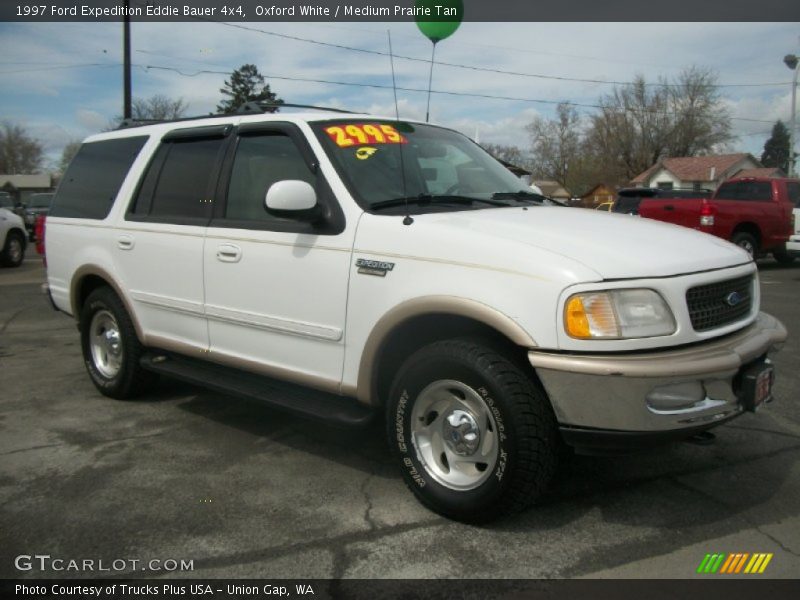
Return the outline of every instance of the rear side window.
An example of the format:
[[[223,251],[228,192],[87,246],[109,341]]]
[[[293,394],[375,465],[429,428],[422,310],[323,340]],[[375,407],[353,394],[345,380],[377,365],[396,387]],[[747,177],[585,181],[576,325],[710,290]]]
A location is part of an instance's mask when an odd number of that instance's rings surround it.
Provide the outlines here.
[[[787,182],[787,191],[789,199],[793,206],[800,209],[800,183],[796,182]]]
[[[178,139],[162,143],[149,166],[130,212],[139,217],[151,217],[157,220],[176,221],[209,217],[211,204],[210,183],[215,174],[221,151],[225,140],[219,138]]]
[[[136,158],[147,140],[149,136],[137,136],[87,143],[83,144],[69,166],[55,196],[50,216],[95,219],[104,219],[108,214],[123,182]]]
[[[731,182],[722,184],[717,192],[716,197],[720,199],[732,200],[755,201],[772,201],[772,185],[770,182],[748,181],[740,181],[738,182]]]

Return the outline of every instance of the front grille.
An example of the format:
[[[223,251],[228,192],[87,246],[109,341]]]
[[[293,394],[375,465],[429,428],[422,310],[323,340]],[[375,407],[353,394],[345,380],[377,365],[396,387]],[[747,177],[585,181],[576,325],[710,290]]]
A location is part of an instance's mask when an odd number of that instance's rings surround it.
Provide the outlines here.
[[[697,331],[706,331],[735,322],[749,315],[752,306],[753,276],[749,275],[742,277],[695,287],[688,290],[686,296],[687,304],[693,328]]]

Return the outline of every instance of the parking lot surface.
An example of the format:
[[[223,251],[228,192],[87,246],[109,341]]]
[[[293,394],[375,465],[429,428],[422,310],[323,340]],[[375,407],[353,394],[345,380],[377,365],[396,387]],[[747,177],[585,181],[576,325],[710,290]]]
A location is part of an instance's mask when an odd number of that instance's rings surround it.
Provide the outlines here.
[[[785,268],[767,259],[761,263],[762,308],[783,320],[791,336],[777,357],[776,401],[715,430],[716,442],[706,446],[683,443],[642,454],[613,458],[575,457],[563,466],[550,494],[533,510],[482,528],[451,522],[424,509],[406,489],[388,453],[380,425],[366,430],[342,430],[288,416],[260,405],[175,382],[163,381],[156,392],[138,401],[113,401],[98,394],[84,371],[74,320],[51,309],[38,288],[45,276],[39,260],[33,256],[19,269],[0,269],[0,577],[109,576],[95,572],[18,571],[13,564],[18,555],[46,554],[63,559],[193,561],[193,571],[172,572],[139,566],[115,574],[143,577],[364,578],[509,578],[587,577],[692,578],[705,553],[775,553],[762,577],[798,577],[800,565],[800,263]]]

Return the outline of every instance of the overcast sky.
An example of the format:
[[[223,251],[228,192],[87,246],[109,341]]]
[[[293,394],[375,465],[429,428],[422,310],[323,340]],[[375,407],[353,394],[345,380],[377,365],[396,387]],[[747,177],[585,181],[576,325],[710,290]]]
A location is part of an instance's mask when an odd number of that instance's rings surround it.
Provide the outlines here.
[[[436,61],[529,74],[608,81],[630,81],[637,73],[654,82],[659,76],[673,77],[690,65],[708,66],[718,73],[720,84],[780,84],[754,87],[722,87],[721,92],[730,109],[737,139],[730,149],[759,155],[775,119],[789,120],[791,71],[781,62],[784,54],[800,52],[800,24],[615,23],[465,23],[453,36],[437,45]],[[287,102],[327,105],[379,114],[394,114],[392,90],[278,79],[288,77],[391,86],[389,57],[277,37],[269,32],[377,51],[388,51],[387,28],[391,30],[395,54],[428,60],[431,46],[412,23],[375,24],[371,23],[310,24],[248,23],[243,26],[264,31],[250,31],[218,23],[134,23],[132,27],[133,97],[148,97],[157,93],[186,99],[190,115],[214,111],[226,75],[199,71],[229,72],[245,63],[255,63],[276,92]],[[109,120],[122,112],[122,25],[118,23],[1,23],[0,28],[0,119],[21,124],[44,143],[49,160],[56,162],[65,143],[106,128]],[[524,127],[535,115],[552,116],[553,103],[433,94],[430,120],[456,128],[484,142],[529,146]],[[433,90],[556,102],[593,103],[613,85],[518,76],[436,65]],[[427,88],[428,63],[395,58],[397,87]],[[424,118],[426,94],[398,90],[401,117]]]

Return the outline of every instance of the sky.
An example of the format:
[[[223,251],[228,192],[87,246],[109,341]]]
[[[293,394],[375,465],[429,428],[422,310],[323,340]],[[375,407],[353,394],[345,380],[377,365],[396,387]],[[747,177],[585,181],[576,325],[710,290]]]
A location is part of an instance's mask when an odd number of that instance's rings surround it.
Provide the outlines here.
[[[512,144],[527,150],[529,142],[525,127],[535,116],[551,117],[559,100],[591,105],[614,87],[606,82],[626,82],[641,74],[650,82],[661,76],[671,78],[693,64],[716,71],[725,103],[730,111],[735,140],[726,150],[750,152],[759,157],[775,119],[790,120],[791,72],[781,61],[786,53],[800,53],[800,23],[464,23],[454,35],[437,45],[432,89],[466,95],[432,94],[431,121],[457,129],[483,143]],[[215,109],[226,74],[245,63],[254,63],[284,102],[331,106],[383,115],[395,115],[390,57],[290,39],[284,36],[387,53],[387,29],[391,31],[397,87],[426,90],[431,44],[412,23],[236,23],[132,23],[133,96],[141,99],[160,93],[187,101],[189,115],[207,114]],[[44,144],[48,166],[55,167],[65,144],[107,128],[110,120],[122,113],[122,25],[118,23],[0,23],[0,120],[21,125]],[[425,92],[397,90],[400,117],[425,119]],[[480,68],[548,76],[546,78],[489,72],[442,65],[438,61]],[[329,83],[290,80],[286,78],[325,80]],[[570,81],[552,77],[596,80],[592,82]],[[592,108],[578,108],[582,114],[592,114]],[[479,96],[510,96],[513,100]],[[334,80],[362,86],[333,84]]]

